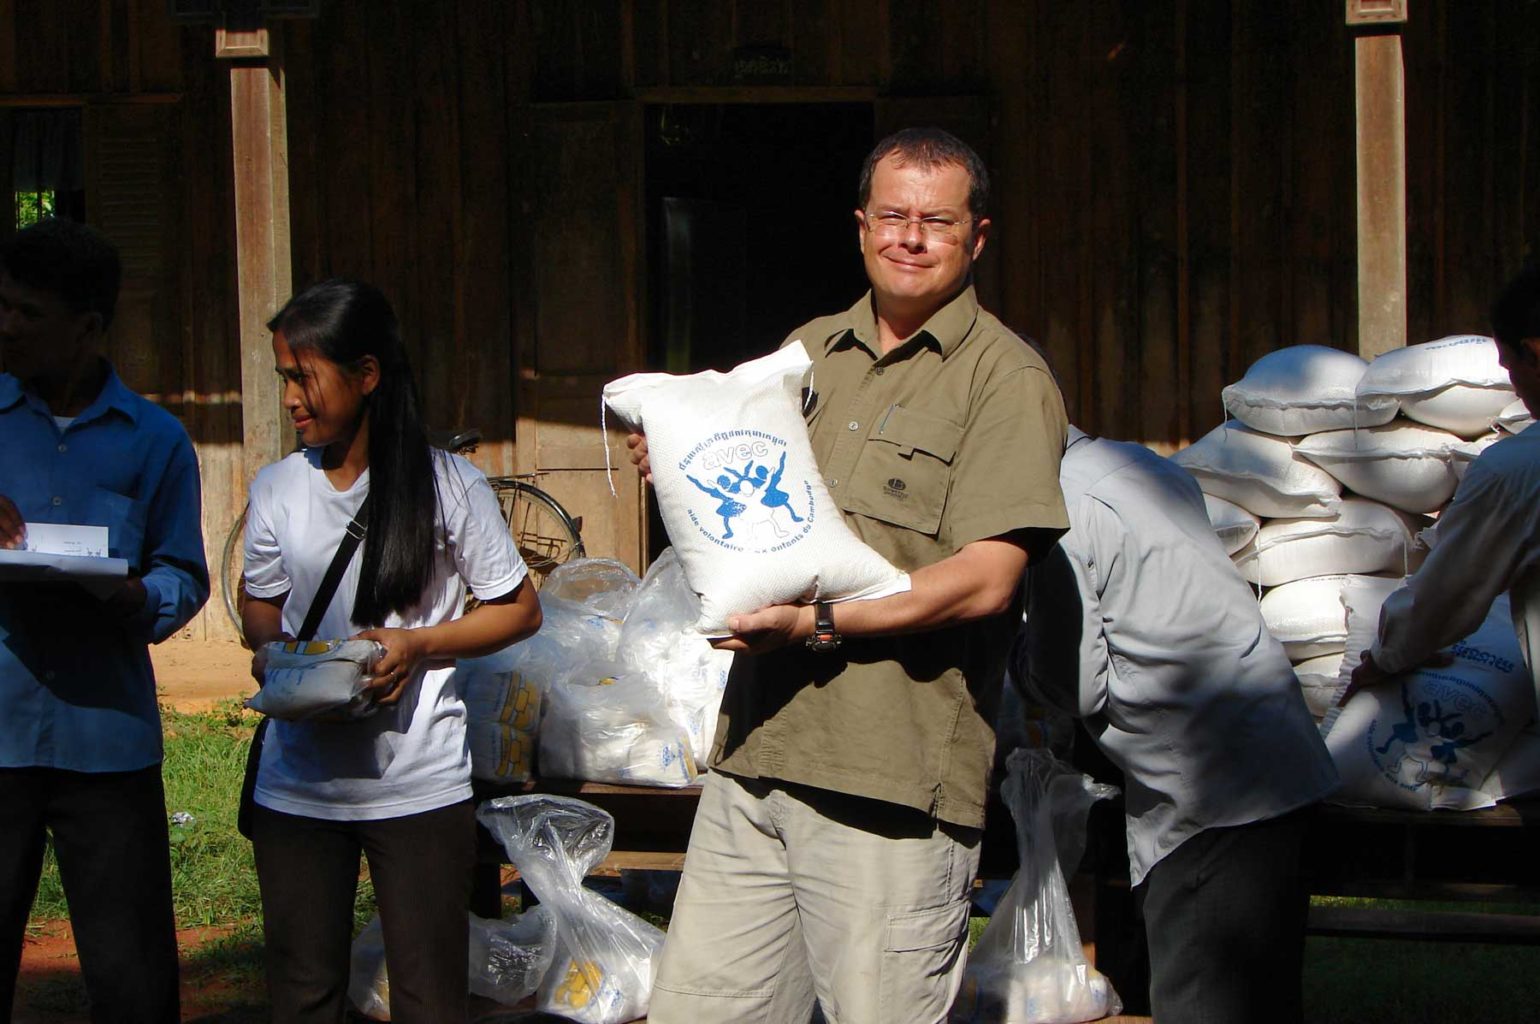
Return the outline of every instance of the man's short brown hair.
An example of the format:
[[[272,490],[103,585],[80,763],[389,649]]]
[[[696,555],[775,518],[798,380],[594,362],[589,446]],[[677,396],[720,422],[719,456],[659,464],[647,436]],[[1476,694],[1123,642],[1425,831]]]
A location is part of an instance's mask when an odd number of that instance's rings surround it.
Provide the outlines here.
[[[913,164],[925,170],[948,164],[960,165],[968,173],[970,180],[968,204],[970,214],[975,221],[984,219],[987,214],[990,184],[987,170],[982,160],[972,148],[952,134],[936,127],[920,127],[900,130],[877,143],[864,162],[858,184],[858,206],[864,210],[869,202],[875,165],[887,156],[894,155],[900,164]]]

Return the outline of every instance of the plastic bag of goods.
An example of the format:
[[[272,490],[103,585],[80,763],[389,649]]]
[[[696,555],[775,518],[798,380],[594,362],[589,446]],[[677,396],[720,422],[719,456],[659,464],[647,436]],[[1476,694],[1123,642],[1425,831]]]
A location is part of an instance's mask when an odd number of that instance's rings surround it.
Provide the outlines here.
[[[557,920],[556,955],[538,990],[537,1008],[585,1024],[620,1024],[646,1015],[650,998],[654,960],[662,946],[663,932],[582,885],[584,876],[608,855],[613,844],[614,820],[608,813],[582,801],[565,797],[533,794],[493,799],[479,807],[476,818],[498,839],[529,889]]]
[[[1292,663],[1332,654],[1340,654],[1345,648],[1347,632],[1346,613],[1341,601],[1341,588],[1348,575],[1339,574],[1301,579],[1273,587],[1260,599],[1259,609],[1271,635],[1281,643]]]
[[[646,674],[663,696],[667,715],[686,732],[697,769],[705,769],[712,744],[722,697],[733,660],[732,652],[717,650],[693,627],[699,615],[699,599],[689,585],[673,547],[665,549],[646,573],[621,630],[617,658],[629,669]]]
[[[1091,781],[1044,750],[1020,749],[1010,755],[1001,794],[1015,821],[1021,865],[970,956],[962,987],[949,1016],[951,1024],[1059,1024],[1094,1020],[1121,1012],[1122,1006],[1109,981],[1086,962],[1065,879],[1075,871],[1084,849],[1087,816],[1094,802],[1116,795],[1117,789]]]
[[[1450,466],[1457,480],[1462,480],[1467,469],[1486,449],[1508,435],[1495,431],[1471,441],[1462,442],[1450,448]]]
[[[1409,418],[1471,439],[1487,432],[1498,415],[1516,399],[1508,375],[1499,362],[1496,342],[1487,336],[1457,335],[1388,351],[1375,358],[1359,382],[1357,393],[1361,402],[1368,403],[1391,396],[1399,401],[1402,412]]]
[[[511,1006],[535,992],[555,956],[556,919],[547,908],[537,905],[511,919],[491,920],[468,914],[469,942],[468,982],[471,993]],[[348,998],[360,1014],[372,1020],[390,1021],[389,980],[381,918],[375,915],[352,943]]]
[[[1387,423],[1396,415],[1399,402],[1393,397],[1369,398],[1359,405],[1356,388],[1369,364],[1357,355],[1321,345],[1296,345],[1272,352],[1255,361],[1241,380],[1222,389],[1222,400],[1229,414],[1251,428],[1275,435],[1298,436],[1336,429]]]
[[[1256,536],[1261,524],[1256,516],[1230,501],[1206,494],[1204,500],[1209,519],[1227,554],[1231,555],[1243,548]]]
[[[1293,667],[1308,709],[1319,726],[1339,698],[1345,684],[1341,677],[1342,669],[1346,656],[1344,651],[1299,661]],[[1355,653],[1353,657],[1356,664],[1359,656]]]
[[[811,365],[800,341],[767,356],[741,364],[726,374],[711,370],[687,376],[652,373],[630,375],[605,385],[604,402],[631,428],[646,434],[657,505],[691,586],[703,603],[696,627],[706,635],[725,635],[728,616],[775,604],[883,596],[908,589],[908,577],[857,538],[842,519],[814,459],[799,402]],[[902,408],[891,419],[895,428],[903,424]],[[881,438],[887,419],[871,435]]]
[[[664,697],[647,675],[606,659],[592,659],[577,664],[554,684],[547,695],[541,728],[538,760],[540,774],[545,777],[678,788],[692,784],[698,775],[687,732],[667,716]]]
[[[544,691],[559,670],[561,651],[548,643],[530,647],[519,643],[481,658],[463,659],[457,662],[455,679],[467,708],[467,731],[474,778],[506,783],[526,782],[532,775]]]
[[[1356,694],[1344,708],[1333,708],[1323,724],[1324,738],[1344,784],[1332,799],[1339,803],[1424,810],[1489,807],[1495,800],[1481,788],[1518,734],[1534,717],[1535,697],[1510,616],[1508,597],[1497,598],[1478,630],[1447,649],[1450,665],[1418,667]],[[1377,634],[1381,606],[1399,584],[1391,580],[1361,579],[1346,582],[1342,591],[1349,624],[1348,650],[1369,650]],[[1343,664],[1343,674],[1350,674],[1357,658]]]
[[[1535,421],[1522,399],[1516,399],[1502,409],[1493,422],[1493,428],[1505,434],[1517,434],[1528,428]]]
[[[1188,447],[1171,455],[1172,460],[1186,469],[1198,480],[1202,492],[1230,501],[1257,516],[1264,518],[1326,517],[1334,514],[1340,503],[1341,484],[1328,473],[1296,454],[1290,441],[1258,432],[1234,421],[1225,422]]]
[[[384,647],[372,640],[273,641],[263,646],[267,657],[264,686],[245,702],[245,706],[271,717],[289,721],[312,719],[342,721],[359,719],[373,714],[379,707],[366,687],[374,665],[384,653]]]
[[[1452,496],[1458,479],[1450,463],[1450,452],[1463,441],[1457,434],[1403,421],[1376,427],[1329,431],[1308,436],[1296,444],[1295,451],[1324,469],[1353,492],[1410,513],[1428,513],[1440,507]]]
[[[1264,524],[1253,543],[1232,558],[1239,572],[1252,585],[1272,587],[1311,577],[1350,574],[1392,573],[1402,577],[1415,567],[1416,535],[1419,525],[1405,514],[1368,499],[1350,498],[1343,500],[1338,514],[1326,519],[1281,519]]]
[[[549,597],[567,601],[618,622],[625,618],[641,581],[628,566],[618,560],[607,558],[584,558],[570,561],[559,566],[551,572],[541,590],[542,602]]]

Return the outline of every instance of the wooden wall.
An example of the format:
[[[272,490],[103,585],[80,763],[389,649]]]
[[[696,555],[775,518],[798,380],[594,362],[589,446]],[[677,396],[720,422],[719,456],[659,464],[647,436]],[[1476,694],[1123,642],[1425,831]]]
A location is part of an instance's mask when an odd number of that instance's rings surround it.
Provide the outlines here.
[[[660,104],[871,103],[878,132],[929,120],[955,128],[984,152],[995,177],[994,234],[979,276],[985,303],[1050,350],[1075,419],[1089,429],[1170,450],[1220,420],[1219,390],[1267,350],[1301,341],[1356,347],[1352,43],[1340,0],[573,0],[328,0],[319,19],[279,24],[287,57],[295,282],[348,273],[379,283],[399,308],[435,425],[479,425],[490,439],[477,459],[490,472],[533,471],[584,519],[592,551],[638,560],[642,517],[633,478],[619,473],[610,498],[596,398],[603,380],[643,365],[649,327],[643,123]],[[242,496],[231,445],[239,441],[228,85],[207,28],[173,26],[162,0],[0,0],[0,110],[59,101],[86,106],[98,194],[117,187],[129,204],[93,208],[103,226],[130,235],[139,283],[114,345],[132,383],[183,415],[204,459],[208,536],[217,545]],[[1482,327],[1490,293],[1540,243],[1540,1],[1417,0],[1406,32],[1410,342]]]
[[[88,219],[118,244],[126,270],[109,352],[128,385],[158,402],[182,419],[198,451],[204,487],[203,523],[211,571],[217,573],[223,539],[245,501],[239,454],[241,435],[228,88],[225,69],[212,61],[212,32],[172,24],[164,0],[0,0],[0,187],[10,195],[10,112],[25,108],[68,106],[82,109]],[[209,609],[186,630],[189,636],[232,636],[220,611],[217,580]],[[0,230],[11,231],[12,218],[0,218]]]

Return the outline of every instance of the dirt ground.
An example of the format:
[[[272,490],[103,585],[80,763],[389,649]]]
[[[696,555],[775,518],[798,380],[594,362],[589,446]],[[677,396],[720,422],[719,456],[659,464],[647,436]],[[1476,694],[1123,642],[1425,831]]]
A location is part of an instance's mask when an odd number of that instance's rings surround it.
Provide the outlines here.
[[[234,642],[171,640],[151,648],[157,683],[157,689],[161,702],[183,712],[206,711],[220,700],[247,695],[255,691],[255,685],[249,674],[250,652]]]

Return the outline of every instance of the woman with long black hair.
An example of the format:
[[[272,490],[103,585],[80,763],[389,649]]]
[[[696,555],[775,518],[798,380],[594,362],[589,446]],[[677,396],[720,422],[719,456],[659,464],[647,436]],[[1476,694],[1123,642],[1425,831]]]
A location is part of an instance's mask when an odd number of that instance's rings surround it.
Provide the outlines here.
[[[357,281],[330,280],[295,295],[268,323],[286,408],[304,447],[261,471],[252,485],[245,542],[244,636],[252,649],[297,634],[347,529],[368,495],[365,538],[326,607],[315,639],[366,638],[385,647],[370,684],[383,710],[359,721],[271,721],[257,772],[251,828],[263,905],[266,964],[274,1021],[338,1023],[344,1020],[353,908],[361,851],[367,858],[384,930],[393,1020],[439,1023],[464,1019],[467,981],[467,908],[475,835],[464,705],[453,683],[453,659],[489,653],[535,632],[541,618],[537,599],[485,478],[464,459],[433,450],[427,441],[412,373],[393,310],[380,291]],[[482,603],[462,615],[467,589]],[[252,667],[261,683],[261,654]]]

